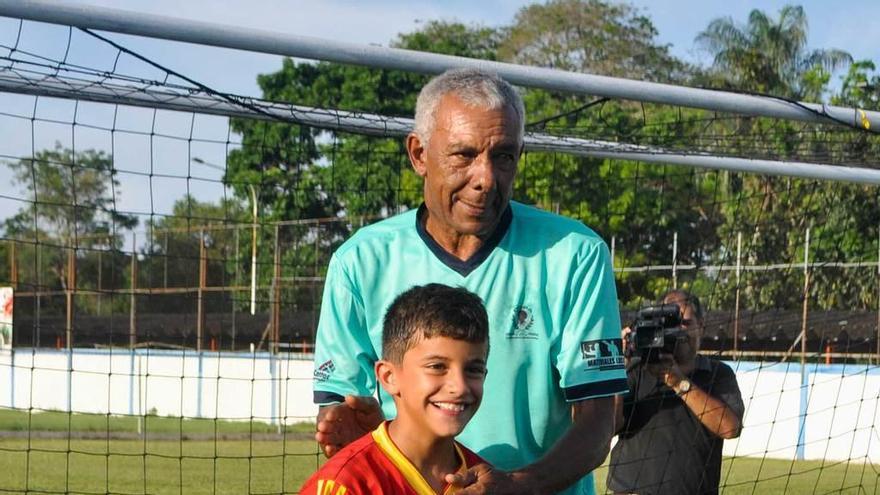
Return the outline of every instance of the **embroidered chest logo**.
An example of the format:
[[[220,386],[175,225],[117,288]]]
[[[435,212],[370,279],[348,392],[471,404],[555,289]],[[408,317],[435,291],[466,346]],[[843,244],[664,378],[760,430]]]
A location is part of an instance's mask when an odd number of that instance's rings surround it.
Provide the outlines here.
[[[625,367],[624,357],[622,351],[622,343],[621,339],[605,339],[601,340],[581,341],[581,347],[582,357],[587,368],[593,368],[601,371],[617,369],[621,369]]]
[[[505,335],[510,339],[538,339],[538,334],[533,330],[534,322],[534,317],[532,309],[528,306],[522,305],[514,308],[511,317],[511,330]]]
[[[314,371],[314,377],[316,381],[321,382],[327,381],[330,377],[331,373],[335,370],[335,366],[332,360],[328,360],[317,367]]]

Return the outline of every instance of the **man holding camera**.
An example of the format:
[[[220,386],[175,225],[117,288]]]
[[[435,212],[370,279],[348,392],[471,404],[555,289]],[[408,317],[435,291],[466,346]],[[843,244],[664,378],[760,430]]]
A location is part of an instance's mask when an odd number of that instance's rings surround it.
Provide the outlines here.
[[[668,291],[661,303],[677,305],[680,313],[676,314],[674,306],[643,310],[633,328],[627,327],[622,331],[630,393],[617,399],[617,417],[618,441],[612,451],[607,481],[608,490],[621,494],[717,494],[720,478],[722,446],[723,440],[740,436],[744,407],[733,369],[723,363],[698,354],[703,333],[703,310],[698,298],[683,290]],[[674,311],[658,318],[664,308]],[[655,319],[646,323],[642,318]]]

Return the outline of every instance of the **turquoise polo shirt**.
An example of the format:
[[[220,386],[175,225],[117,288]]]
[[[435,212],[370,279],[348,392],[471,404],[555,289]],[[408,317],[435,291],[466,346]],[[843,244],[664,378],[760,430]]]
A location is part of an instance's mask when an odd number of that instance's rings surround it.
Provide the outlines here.
[[[380,356],[384,313],[396,296],[415,285],[438,283],[466,288],[481,297],[489,314],[490,346],[482,404],[458,440],[497,467],[507,470],[527,465],[545,454],[571,425],[571,402],[623,393],[628,390],[621,346],[618,303],[608,248],[598,235],[581,223],[512,201],[492,237],[466,262],[447,254],[423,228],[424,206],[360,229],[334,253],[329,265],[322,302],[315,354],[314,399],[317,404],[339,403],[345,395],[377,395],[387,419],[397,416],[392,398],[377,388],[373,365]],[[562,494],[593,493],[592,475]]]

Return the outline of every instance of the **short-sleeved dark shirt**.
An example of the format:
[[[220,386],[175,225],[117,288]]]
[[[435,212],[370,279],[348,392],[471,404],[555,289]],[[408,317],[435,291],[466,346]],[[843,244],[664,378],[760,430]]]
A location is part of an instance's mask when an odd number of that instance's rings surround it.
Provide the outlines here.
[[[624,426],[612,451],[607,482],[609,490],[616,492],[647,494],[717,494],[720,478],[722,448],[723,440],[709,432],[676,394],[640,365],[628,373],[630,391],[624,399]],[[733,370],[721,362],[698,354],[695,369],[689,376],[690,381],[712,396],[725,402],[741,419],[745,410]]]

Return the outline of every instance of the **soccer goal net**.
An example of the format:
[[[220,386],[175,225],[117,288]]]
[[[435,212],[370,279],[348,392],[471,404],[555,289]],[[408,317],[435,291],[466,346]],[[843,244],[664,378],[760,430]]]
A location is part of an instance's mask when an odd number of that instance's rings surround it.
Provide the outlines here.
[[[294,493],[323,460],[313,440],[312,354],[325,270],[333,250],[361,226],[420,205],[422,184],[408,164],[401,137],[409,131],[415,94],[428,77],[402,72],[286,60],[278,72],[261,78],[263,98],[231,95],[126,47],[117,36],[0,17],[0,467],[0,491],[11,493]],[[876,423],[880,410],[880,183],[875,176],[880,140],[873,132],[838,125],[795,122],[612,99],[572,97],[524,87],[528,133],[513,199],[581,220],[604,238],[612,250],[623,322],[674,286],[698,294],[707,310],[703,353],[724,360],[735,370],[746,410],[741,437],[725,442],[721,481],[723,493],[876,491],[880,448]],[[849,181],[798,177],[798,170],[864,170]],[[776,164],[773,174],[746,172],[743,163]],[[602,469],[596,487],[605,490]]]

